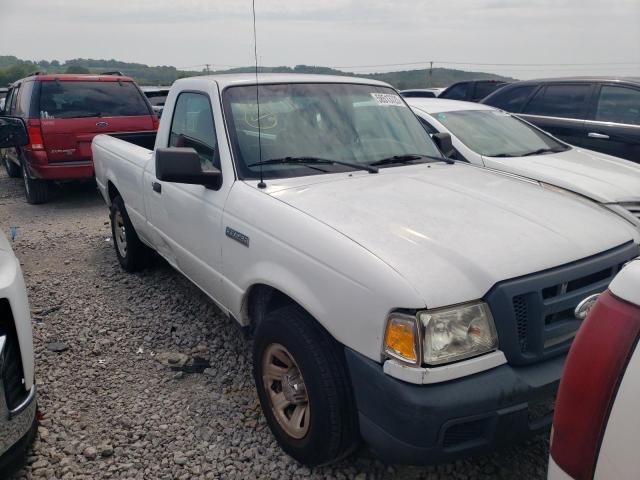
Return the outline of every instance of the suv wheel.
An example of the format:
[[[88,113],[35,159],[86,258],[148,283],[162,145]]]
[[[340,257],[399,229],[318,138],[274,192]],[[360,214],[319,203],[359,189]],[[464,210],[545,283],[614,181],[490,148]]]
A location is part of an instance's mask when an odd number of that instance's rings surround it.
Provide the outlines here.
[[[256,329],[253,350],[253,373],[262,409],[271,430],[284,451],[300,462],[310,466],[331,463],[348,455],[357,445],[357,417],[342,348],[314,319],[298,306],[288,306],[268,314]]]
[[[4,152],[3,159],[3,163],[6,171],[9,177],[14,178],[19,178],[21,175],[21,167],[10,160],[9,161],[8,155]]]
[[[49,186],[47,181],[38,179],[31,178],[28,173],[27,169],[24,164],[21,169],[25,188],[25,195],[28,203],[33,204],[38,204],[47,203],[49,196]]]
[[[119,262],[123,269],[130,272],[138,271],[148,265],[151,255],[151,249],[141,242],[127,214],[124,202],[119,195],[112,202],[110,213],[112,235],[115,251]]]

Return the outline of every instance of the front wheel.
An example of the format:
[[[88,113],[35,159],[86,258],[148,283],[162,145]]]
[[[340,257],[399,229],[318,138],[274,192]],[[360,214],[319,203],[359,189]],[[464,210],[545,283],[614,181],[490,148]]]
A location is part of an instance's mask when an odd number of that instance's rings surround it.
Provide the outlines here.
[[[110,210],[110,215],[112,235],[115,251],[119,262],[123,269],[129,272],[137,271],[148,265],[151,255],[151,250],[141,242],[130,220],[125,207],[124,202],[119,195],[112,202]]]
[[[357,444],[357,416],[342,347],[309,315],[298,306],[287,306],[271,313],[258,325],[255,334],[253,353],[253,373],[262,409],[271,430],[284,451],[300,462],[310,466],[332,463],[349,454]]]

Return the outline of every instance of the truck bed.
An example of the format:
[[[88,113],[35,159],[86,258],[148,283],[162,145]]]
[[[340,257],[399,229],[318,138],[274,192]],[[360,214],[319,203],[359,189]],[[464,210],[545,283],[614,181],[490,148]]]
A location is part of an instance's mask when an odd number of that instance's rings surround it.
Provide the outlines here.
[[[117,138],[133,144],[148,150],[152,150],[154,149],[157,132],[155,131],[144,131],[142,132],[130,132],[109,134],[109,136]]]

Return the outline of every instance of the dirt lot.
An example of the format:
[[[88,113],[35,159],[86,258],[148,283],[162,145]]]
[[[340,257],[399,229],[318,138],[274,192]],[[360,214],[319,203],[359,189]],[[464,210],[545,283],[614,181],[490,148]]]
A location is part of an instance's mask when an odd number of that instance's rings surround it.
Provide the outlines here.
[[[0,174],[0,227],[7,233],[10,227],[18,227],[14,248],[23,265],[33,313],[39,405],[43,416],[38,437],[23,469],[13,478],[167,478],[273,478],[440,479],[545,478],[549,441],[543,436],[488,456],[427,468],[387,466],[375,459],[365,448],[340,464],[316,469],[305,468],[283,454],[271,435],[260,411],[250,372],[250,342],[233,322],[225,318],[206,296],[163,262],[137,275],[124,274],[115,259],[106,210],[93,185],[71,185],[57,191],[48,205],[34,206],[25,203],[21,181],[7,178],[3,170]],[[157,360],[165,353],[202,357],[212,365],[202,373],[175,372]],[[68,350],[54,353],[46,345],[61,341]]]

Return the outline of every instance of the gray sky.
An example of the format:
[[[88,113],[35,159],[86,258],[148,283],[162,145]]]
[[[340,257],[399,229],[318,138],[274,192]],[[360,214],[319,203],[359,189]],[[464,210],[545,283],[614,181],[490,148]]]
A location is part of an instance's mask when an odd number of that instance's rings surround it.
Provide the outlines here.
[[[488,71],[524,78],[581,74],[640,75],[640,0],[256,0],[259,57],[262,65],[297,65],[350,66],[400,64],[420,61],[558,65],[496,66],[435,64],[468,70]],[[0,54],[11,54],[27,59],[112,58],[149,64],[188,67],[210,63],[221,69],[223,65],[244,66],[253,63],[251,0],[0,0]],[[350,68],[362,72],[424,68],[420,65]],[[611,65],[569,66],[583,63],[607,63]]]

